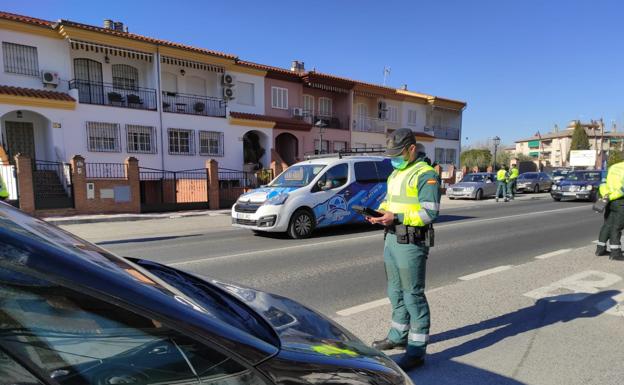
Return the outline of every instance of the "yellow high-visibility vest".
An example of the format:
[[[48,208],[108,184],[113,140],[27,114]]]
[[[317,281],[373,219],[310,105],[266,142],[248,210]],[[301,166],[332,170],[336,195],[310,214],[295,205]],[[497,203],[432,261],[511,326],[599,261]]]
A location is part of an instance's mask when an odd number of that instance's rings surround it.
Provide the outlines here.
[[[624,162],[620,162],[611,166],[608,170],[606,181],[606,183],[601,184],[599,188],[600,193],[603,197],[607,195],[609,196],[609,200],[612,201],[624,197],[624,191],[621,190],[624,186]]]
[[[497,180],[500,181],[505,181],[507,178],[507,174],[506,170],[502,169],[497,172]]]
[[[0,197],[1,199],[5,199],[9,197],[9,192],[7,188],[6,184],[3,179],[1,175],[0,176]]]

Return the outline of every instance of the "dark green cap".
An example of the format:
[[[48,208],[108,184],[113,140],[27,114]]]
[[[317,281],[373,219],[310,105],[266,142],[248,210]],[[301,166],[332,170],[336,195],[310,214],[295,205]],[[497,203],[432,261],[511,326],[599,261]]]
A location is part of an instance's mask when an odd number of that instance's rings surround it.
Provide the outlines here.
[[[404,149],[408,146],[416,143],[414,134],[412,130],[408,128],[400,128],[388,135],[386,142],[386,150],[384,154],[385,155],[390,157],[394,157],[400,155]]]

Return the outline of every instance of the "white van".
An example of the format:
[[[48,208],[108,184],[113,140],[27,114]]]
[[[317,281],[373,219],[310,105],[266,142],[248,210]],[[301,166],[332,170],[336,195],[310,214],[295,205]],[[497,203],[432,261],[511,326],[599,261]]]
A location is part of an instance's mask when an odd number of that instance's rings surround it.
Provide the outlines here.
[[[233,207],[231,213],[233,226],[250,229],[257,232],[286,232],[293,238],[308,238],[315,228],[352,223],[364,222],[364,217],[350,210],[353,205],[359,205],[376,209],[385,196],[387,179],[393,170],[389,159],[379,156],[343,156],[336,154],[304,161],[294,164],[278,176],[268,185],[241,195]]]

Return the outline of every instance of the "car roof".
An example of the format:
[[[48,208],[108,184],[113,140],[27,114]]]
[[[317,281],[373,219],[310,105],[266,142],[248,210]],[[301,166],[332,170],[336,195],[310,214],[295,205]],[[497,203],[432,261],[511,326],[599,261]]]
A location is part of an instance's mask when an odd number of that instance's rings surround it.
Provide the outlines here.
[[[106,251],[91,243],[74,236],[57,227],[28,215],[4,202],[0,202],[0,240],[5,252],[0,253],[0,267],[11,271],[24,273],[54,284],[85,292],[113,303],[125,303],[127,307],[138,309],[151,314],[157,314],[168,320],[173,324],[185,325],[204,334],[209,338],[232,341],[233,345],[225,347],[241,354],[252,362],[263,360],[277,353],[277,348],[256,338],[251,338],[245,333],[193,308],[192,302],[181,293],[130,261]]]
[[[344,156],[343,157],[333,156],[314,158],[308,160],[300,161],[292,166],[311,164],[318,165],[325,165],[330,166],[335,164],[349,162],[347,163],[352,163],[358,161],[382,161],[388,159],[388,158],[381,156],[365,156]]]

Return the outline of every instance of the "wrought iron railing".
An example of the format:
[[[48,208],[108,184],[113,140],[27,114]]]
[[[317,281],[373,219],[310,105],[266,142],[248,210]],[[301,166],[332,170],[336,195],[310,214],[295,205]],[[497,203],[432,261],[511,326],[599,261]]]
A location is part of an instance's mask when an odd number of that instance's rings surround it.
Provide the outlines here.
[[[220,168],[218,172],[220,195],[220,207],[224,208],[232,206],[241,194],[245,192],[246,190],[256,188],[269,183],[274,177],[272,170],[266,169],[255,172],[248,172],[223,168]]]
[[[86,173],[86,179],[127,179],[127,165],[123,163],[85,163]]]
[[[156,110],[157,105],[156,98],[156,89],[137,87],[116,87],[112,84],[75,79],[70,81],[69,88],[78,90],[80,103],[88,104],[103,105],[137,109],[152,110]]]
[[[364,132],[381,133],[385,133],[389,123],[388,121],[384,120],[374,117],[362,115],[356,115],[353,120],[353,131]]]
[[[460,130],[459,128],[439,126],[430,126],[425,128],[425,132],[433,132],[434,137],[439,139],[458,140],[460,139]]]
[[[190,114],[217,117],[226,117],[226,104],[224,100],[219,98],[185,94],[163,91],[162,96],[162,107],[164,112]]]

